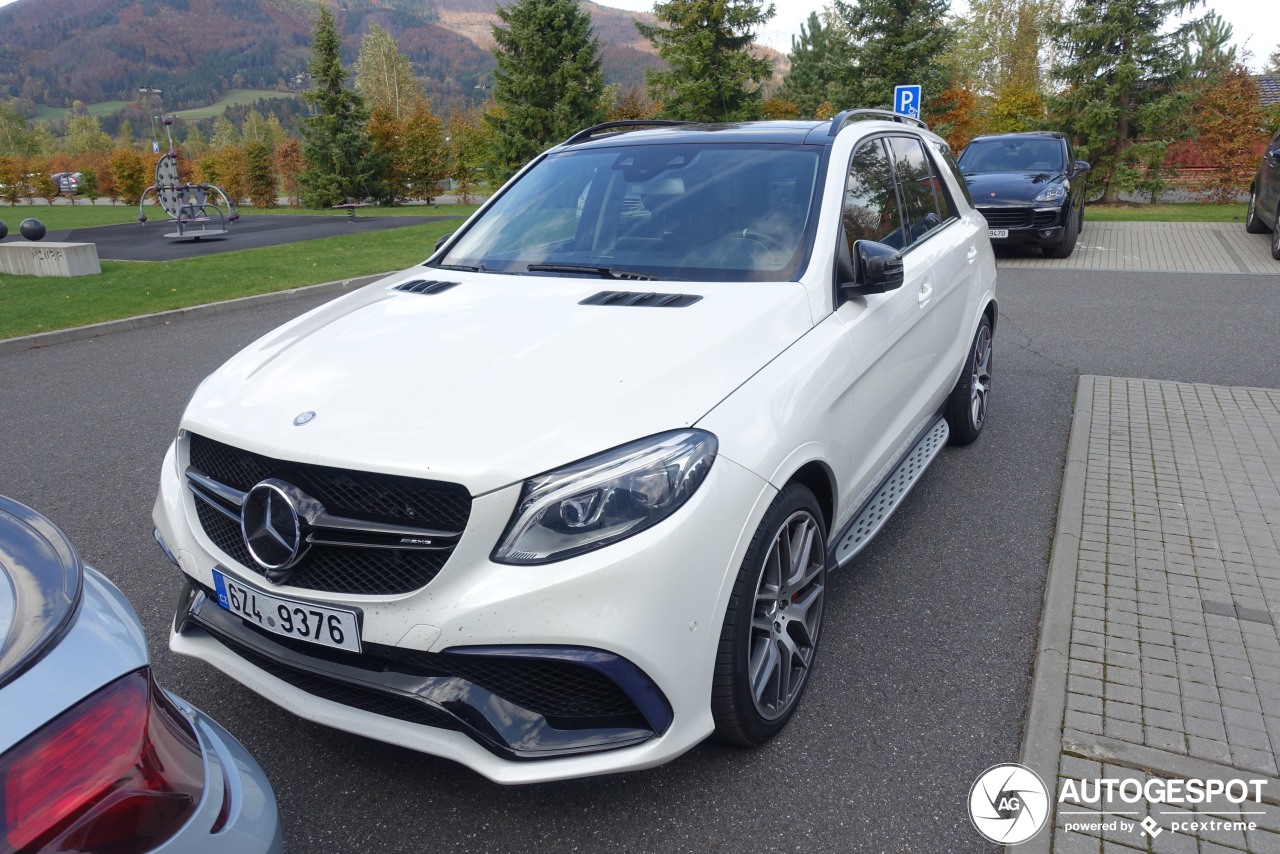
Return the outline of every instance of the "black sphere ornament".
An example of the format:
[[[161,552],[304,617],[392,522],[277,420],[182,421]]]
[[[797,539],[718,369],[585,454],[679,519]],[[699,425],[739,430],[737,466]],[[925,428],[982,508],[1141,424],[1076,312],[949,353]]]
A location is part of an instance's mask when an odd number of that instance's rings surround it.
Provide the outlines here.
[[[0,219],[0,239],[4,239],[8,233],[8,228],[6,224]]]
[[[46,226],[40,220],[33,218],[26,218],[20,224],[19,229],[22,236],[28,240],[34,241],[38,241],[44,238],[46,234]]]

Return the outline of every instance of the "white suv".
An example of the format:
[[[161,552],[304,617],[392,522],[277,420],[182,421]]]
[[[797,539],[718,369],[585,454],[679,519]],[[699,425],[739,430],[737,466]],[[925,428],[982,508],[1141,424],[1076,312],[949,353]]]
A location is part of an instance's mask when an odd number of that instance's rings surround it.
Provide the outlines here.
[[[186,580],[170,643],[174,651],[203,659],[279,705],[313,721],[452,759],[502,783],[550,780],[647,767],[673,759],[712,733],[734,744],[759,745],[781,729],[799,704],[820,639],[827,572],[849,561],[877,530],[945,443],[968,444],[982,431],[989,398],[996,273],[985,221],[974,211],[945,142],[919,123],[876,111],[849,111],[830,121],[719,125],[619,122],[584,130],[528,165],[424,262],[303,315],[248,347],[199,385],[165,460],[154,515],[159,542]]]

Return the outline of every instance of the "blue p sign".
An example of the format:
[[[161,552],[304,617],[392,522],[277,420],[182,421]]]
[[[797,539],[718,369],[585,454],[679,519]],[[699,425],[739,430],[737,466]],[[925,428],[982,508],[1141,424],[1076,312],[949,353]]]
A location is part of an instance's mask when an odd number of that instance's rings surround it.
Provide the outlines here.
[[[921,106],[921,85],[900,85],[895,87],[894,100],[894,113],[918,118]]]

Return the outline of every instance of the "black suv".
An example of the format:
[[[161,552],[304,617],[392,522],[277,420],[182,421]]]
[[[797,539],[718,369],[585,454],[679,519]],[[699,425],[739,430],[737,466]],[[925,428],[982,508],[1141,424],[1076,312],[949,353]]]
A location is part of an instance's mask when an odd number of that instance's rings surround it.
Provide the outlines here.
[[[1073,252],[1084,218],[1085,174],[1091,169],[1087,162],[1075,160],[1069,140],[1060,132],[1029,132],[976,137],[960,155],[959,164],[977,209],[987,220],[993,245],[1039,246],[1048,258],[1067,258]]]
[[[1280,261],[1280,131],[1272,138],[1265,149],[1259,168],[1250,188],[1250,198],[1245,229],[1250,233],[1259,234],[1272,231],[1271,251],[1272,257]]]

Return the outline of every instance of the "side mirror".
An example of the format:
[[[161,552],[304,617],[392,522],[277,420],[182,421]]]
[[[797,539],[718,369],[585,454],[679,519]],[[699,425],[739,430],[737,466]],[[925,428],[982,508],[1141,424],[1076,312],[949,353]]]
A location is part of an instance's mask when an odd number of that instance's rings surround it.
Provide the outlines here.
[[[452,236],[454,232],[450,232],[442,236],[437,240],[435,244],[434,249],[438,251]]]
[[[1091,166],[1087,161],[1077,160],[1074,163],[1074,169],[1076,173],[1083,173],[1091,171]]]
[[[845,249],[843,240],[837,263],[840,291],[845,294],[867,294],[882,293],[902,287],[904,280],[903,259],[899,251],[882,243],[868,240],[858,240],[854,245],[852,254]]]

